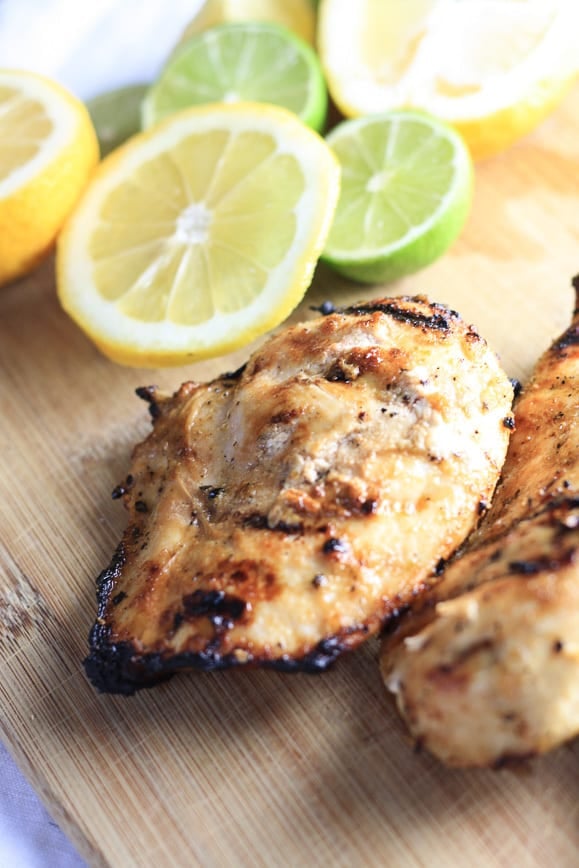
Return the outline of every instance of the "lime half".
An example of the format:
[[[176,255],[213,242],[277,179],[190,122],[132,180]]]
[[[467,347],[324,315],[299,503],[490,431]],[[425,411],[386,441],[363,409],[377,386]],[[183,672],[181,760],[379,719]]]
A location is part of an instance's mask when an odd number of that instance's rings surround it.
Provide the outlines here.
[[[169,115],[188,107],[207,103],[260,102],[282,106],[296,114],[305,124],[318,131],[324,126],[327,108],[327,90],[319,61],[311,47],[284,27],[268,22],[237,22],[224,24],[199,33],[186,41],[170,59],[159,79],[148,92],[143,104],[142,119],[144,127],[148,127]]]
[[[427,266],[443,254],[457,237],[467,217],[472,197],[473,171],[469,152],[461,137],[447,125],[426,115],[408,111],[398,111],[342,122],[326,137],[342,168],[341,193],[332,228],[323,255],[324,260],[342,274],[354,280],[371,283],[391,281]]]
[[[148,85],[140,84],[135,84],[102,93],[87,102],[87,107],[97,133],[102,158],[134,134],[140,130],[141,105],[144,97],[148,90]]]

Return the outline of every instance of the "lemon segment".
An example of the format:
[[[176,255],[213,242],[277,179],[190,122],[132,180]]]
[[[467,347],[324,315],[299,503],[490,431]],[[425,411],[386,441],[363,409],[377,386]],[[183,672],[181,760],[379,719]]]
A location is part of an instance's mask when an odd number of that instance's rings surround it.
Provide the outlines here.
[[[84,187],[98,159],[98,146],[96,136],[88,114],[82,103],[54,82],[33,74],[16,70],[0,70],[0,285],[17,278],[31,270],[51,248],[57,234]]]
[[[574,36],[578,20],[574,0],[408,0],[404,4],[394,0],[321,0],[318,36],[319,51],[330,91],[340,110],[349,117],[404,108],[421,109],[452,124],[462,134],[476,159],[500,151],[534,128],[560,101],[579,72]]]
[[[188,109],[135,137],[104,160],[59,240],[57,262],[58,292],[62,306],[108,356],[125,364],[148,366],[181,364],[224,353],[242,346],[280,323],[301,299],[308,286],[331,225],[339,191],[340,171],[338,162],[324,141],[287,111],[268,105],[242,103]]]
[[[414,112],[400,111],[345,121],[328,134],[327,141],[339,160],[342,170],[341,192],[332,228],[322,257],[341,274],[361,282],[387,282],[416,271],[433,262],[447,250],[460,232],[469,211],[472,195],[472,164],[467,147],[455,131],[438,120]]]

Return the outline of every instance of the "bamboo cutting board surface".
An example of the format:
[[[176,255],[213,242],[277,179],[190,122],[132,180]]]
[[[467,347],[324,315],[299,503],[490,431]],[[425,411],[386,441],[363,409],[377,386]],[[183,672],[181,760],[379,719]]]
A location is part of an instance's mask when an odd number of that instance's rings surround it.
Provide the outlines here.
[[[131,446],[150,429],[146,407],[133,396],[136,386],[154,383],[174,390],[184,379],[205,379],[242,363],[249,351],[187,368],[158,371],[122,369],[102,357],[57,307],[52,261],[32,276],[0,292],[0,733],[52,813],[91,865],[130,866],[328,865],[411,866],[579,866],[579,741],[537,761],[519,773],[447,770],[427,755],[414,754],[380,681],[375,641],[337,663],[325,676],[289,675],[266,671],[185,675],[131,698],[96,695],[80,667],[96,609],[94,578],[108,562],[125,525],[125,512],[109,493],[127,473]],[[392,294],[423,292],[456,308],[481,331],[501,357],[508,374],[525,380],[542,349],[568,324],[572,305],[570,279],[579,269],[579,87],[538,131],[503,155],[479,165],[473,211],[463,235],[446,257],[420,274],[388,288]],[[310,316],[309,306],[328,298],[339,304],[377,296],[386,290],[346,283],[322,268],[295,319]]]

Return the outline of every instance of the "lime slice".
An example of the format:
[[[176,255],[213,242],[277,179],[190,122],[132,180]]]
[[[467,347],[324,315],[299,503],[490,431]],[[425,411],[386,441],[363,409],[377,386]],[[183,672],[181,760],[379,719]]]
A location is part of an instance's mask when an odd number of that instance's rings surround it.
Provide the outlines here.
[[[136,84],[103,93],[87,102],[87,107],[97,134],[102,158],[131,136],[140,130],[141,105],[148,88],[146,84]]]
[[[261,102],[282,106],[293,112],[307,125],[318,131],[324,126],[327,108],[327,92],[320,64],[313,50],[304,42],[285,28],[269,22],[237,22],[224,24],[193,36],[171,57],[158,82],[150,89],[143,103],[143,126],[147,127],[184,108],[206,103]]]
[[[328,135],[327,140],[342,166],[341,193],[334,221],[322,258],[343,275],[361,282],[387,282],[425,267],[443,254],[457,237],[466,219],[471,204],[473,172],[469,152],[461,137],[447,125],[428,116],[408,111],[399,111],[342,122]]]

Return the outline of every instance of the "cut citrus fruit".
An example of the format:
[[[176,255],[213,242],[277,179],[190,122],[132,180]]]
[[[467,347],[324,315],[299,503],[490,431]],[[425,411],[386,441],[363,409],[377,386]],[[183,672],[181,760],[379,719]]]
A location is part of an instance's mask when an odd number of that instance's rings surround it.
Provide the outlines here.
[[[140,131],[141,125],[141,108],[144,97],[150,86],[142,84],[134,84],[100,94],[86,103],[98,137],[102,157],[104,157],[131,136]]]
[[[294,112],[304,123],[319,131],[324,125],[327,108],[327,93],[324,79],[318,59],[311,47],[284,28],[265,22],[242,22],[221,25],[192,37],[171,58],[160,77],[147,94],[143,104],[143,126],[147,127],[183,108],[207,103],[249,101],[277,104]]]
[[[468,213],[472,195],[472,164],[468,150],[460,136],[446,124],[416,112],[400,111],[346,121],[337,126],[327,137],[328,143],[337,156],[342,168],[341,192],[332,228],[322,257],[339,272],[352,279],[364,282],[387,282],[423,268],[444,253],[460,232]]]
[[[321,0],[318,34],[319,49],[330,92],[341,111],[350,117],[402,108],[419,108],[452,124],[461,132],[476,159],[499,151],[532,129],[555,107],[577,75],[578,65],[574,40],[577,20],[576,3],[565,0],[413,0],[403,3],[393,0]]]
[[[137,135],[103,161],[59,240],[57,262],[58,294],[63,307],[108,356],[121,363],[145,366],[182,364],[223,353],[243,345],[280,323],[299,302],[311,281],[315,266],[329,230],[339,191],[339,164],[323,140],[285,110],[263,104],[241,104],[194,108],[175,115],[145,133]]]
[[[239,21],[269,21],[286,27],[312,46],[315,40],[316,15],[310,0],[205,0],[200,10],[184,30],[180,42],[187,40],[193,35],[220,24]]]
[[[60,228],[76,202],[98,158],[98,144],[89,116],[83,104],[54,82],[30,73],[17,70],[0,70],[0,285],[25,274],[35,266],[50,249]]]

